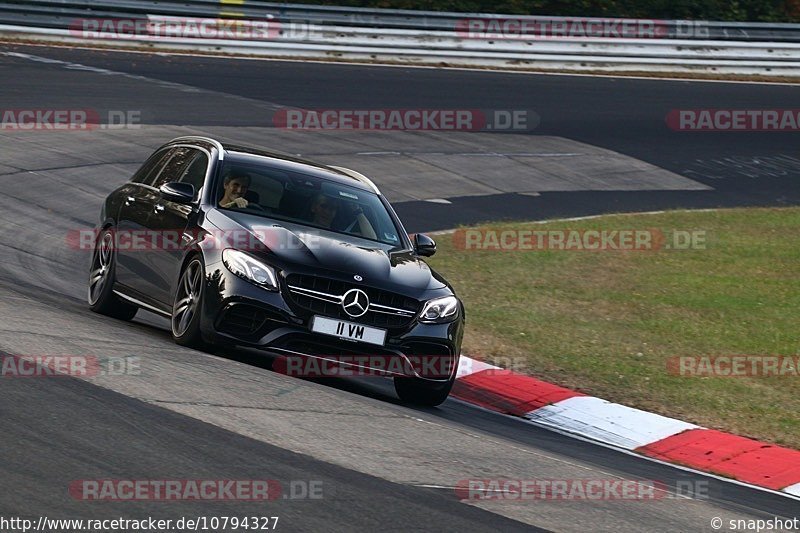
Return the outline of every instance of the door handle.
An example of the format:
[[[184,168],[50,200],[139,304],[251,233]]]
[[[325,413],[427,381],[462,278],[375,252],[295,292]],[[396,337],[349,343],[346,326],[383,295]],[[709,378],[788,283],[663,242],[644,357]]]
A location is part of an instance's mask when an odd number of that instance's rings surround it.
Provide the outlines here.
[[[155,212],[158,213],[163,212],[165,208],[163,205],[157,204],[155,206]]]
[[[134,198],[136,197],[128,196],[125,201],[125,205],[128,206],[129,206],[134,203],[135,203],[136,199]]]

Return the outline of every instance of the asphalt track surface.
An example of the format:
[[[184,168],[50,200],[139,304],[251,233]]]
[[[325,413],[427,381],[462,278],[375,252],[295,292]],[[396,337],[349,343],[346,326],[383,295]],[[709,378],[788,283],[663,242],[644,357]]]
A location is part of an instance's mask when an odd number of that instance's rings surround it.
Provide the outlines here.
[[[281,530],[404,530],[711,531],[710,519],[797,517],[798,501],[660,464],[567,437],[451,400],[436,409],[415,409],[399,404],[388,380],[296,380],[270,372],[271,361],[257,352],[238,350],[208,355],[173,345],[163,320],[142,311],[133,323],[123,323],[89,313],[83,300],[88,255],[64,244],[68,230],[93,226],[102,198],[122,182],[153,148],[177,134],[207,132],[252,143],[261,138],[287,141],[297,153],[324,154],[335,140],[308,133],[273,132],[263,115],[281,106],[308,108],[436,108],[533,109],[542,117],[538,128],[524,135],[484,134],[388,135],[379,142],[418,144],[432,152],[470,141],[469,135],[499,144],[552,137],[592,145],[674,174],[668,188],[549,191],[538,196],[508,192],[446,196],[449,203],[430,204],[424,194],[396,205],[411,231],[442,229],[458,224],[500,218],[541,218],[657,208],[738,205],[795,205],[800,203],[800,152],[797,133],[676,133],[665,127],[664,116],[674,108],[793,108],[797,100],[797,87],[556,76],[142,55],[51,48],[6,46],[0,56],[0,108],[141,109],[145,127],[135,131],[55,132],[0,132],[0,221],[0,351],[12,354],[94,355],[100,358],[137,357],[139,375],[0,380],[0,516],[67,518],[159,517],[247,515],[280,516]],[[272,502],[86,502],[69,496],[69,483],[82,479],[266,479],[322,482],[324,497],[317,500],[278,499]],[[656,479],[667,486],[666,498],[647,502],[460,502],[452,488],[462,479]],[[676,494],[682,482],[703,488],[702,498]],[[402,200],[402,184],[375,175],[380,187],[386,181]],[[409,187],[424,187],[407,175]],[[331,163],[344,151],[328,153]],[[456,157],[455,168],[470,164]]]

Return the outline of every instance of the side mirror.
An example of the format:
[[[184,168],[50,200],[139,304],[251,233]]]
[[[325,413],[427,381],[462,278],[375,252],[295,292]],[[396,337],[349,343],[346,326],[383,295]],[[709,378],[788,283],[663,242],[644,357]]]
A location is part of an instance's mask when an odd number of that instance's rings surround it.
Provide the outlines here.
[[[167,200],[182,204],[190,204],[193,200],[195,192],[194,186],[188,183],[174,182],[163,184],[159,189],[162,197]]]
[[[435,241],[426,235],[417,233],[414,237],[414,246],[417,254],[421,256],[428,257],[433,256],[436,252],[436,245]]]

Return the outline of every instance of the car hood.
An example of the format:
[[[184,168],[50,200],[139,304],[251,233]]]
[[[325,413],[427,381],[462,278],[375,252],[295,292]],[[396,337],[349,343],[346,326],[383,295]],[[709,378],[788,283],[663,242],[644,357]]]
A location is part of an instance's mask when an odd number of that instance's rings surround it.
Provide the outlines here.
[[[233,235],[236,240],[229,240],[231,247],[250,251],[255,254],[265,256],[278,267],[289,271],[314,269],[318,275],[326,275],[350,281],[358,274],[366,286],[372,286],[410,295],[421,291],[441,289],[447,286],[439,276],[424,262],[408,251],[390,252],[387,246],[361,239],[275,219],[233,211],[212,210],[208,215],[208,221],[224,232],[224,236]],[[243,229],[247,234],[245,239],[241,234]]]

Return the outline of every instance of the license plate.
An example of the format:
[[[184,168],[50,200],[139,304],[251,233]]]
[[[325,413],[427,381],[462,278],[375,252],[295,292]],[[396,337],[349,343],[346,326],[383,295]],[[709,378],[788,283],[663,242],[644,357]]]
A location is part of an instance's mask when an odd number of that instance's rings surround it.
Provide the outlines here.
[[[313,332],[334,336],[341,338],[373,344],[382,346],[385,343],[386,331],[381,329],[369,327],[354,323],[319,316],[315,316],[312,321],[311,328]]]

